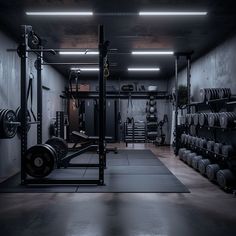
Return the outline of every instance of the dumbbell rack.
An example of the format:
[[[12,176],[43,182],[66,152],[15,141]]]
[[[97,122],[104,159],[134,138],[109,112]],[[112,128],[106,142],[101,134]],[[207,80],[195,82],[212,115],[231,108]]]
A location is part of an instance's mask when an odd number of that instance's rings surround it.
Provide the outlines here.
[[[185,148],[205,157],[209,158],[212,162],[212,163],[216,163],[223,169],[230,169],[235,175],[236,171],[236,167],[235,163],[236,157],[234,156],[230,156],[232,157],[225,156],[219,153],[216,153],[205,148],[202,148],[198,146],[190,144],[182,143],[181,142],[181,147]],[[228,107],[236,104],[234,96],[230,98],[215,99],[203,102],[195,102],[188,105],[191,109],[190,115],[195,113],[199,113],[202,109],[206,110],[207,109],[214,113],[221,111],[222,109],[226,109],[228,111],[233,107]],[[215,126],[209,127],[208,125],[204,125],[200,126],[199,124],[197,125],[191,124],[185,125],[187,124],[181,124],[182,129],[182,133],[184,132],[187,134],[191,133],[190,132],[190,126],[194,126],[196,131],[195,136],[199,136],[199,131],[201,130],[205,131],[210,132],[211,136],[213,133],[213,141],[216,142],[218,137],[216,136],[218,136],[216,131],[218,130],[223,132],[225,131],[232,132],[236,131],[236,126],[234,127],[225,127],[223,128],[219,126]],[[195,111],[193,112],[193,107]]]
[[[124,124],[125,129],[124,136],[124,140],[126,144],[127,147],[128,143],[145,143],[146,141],[146,123],[134,122],[133,122],[130,124],[129,125],[126,121]]]

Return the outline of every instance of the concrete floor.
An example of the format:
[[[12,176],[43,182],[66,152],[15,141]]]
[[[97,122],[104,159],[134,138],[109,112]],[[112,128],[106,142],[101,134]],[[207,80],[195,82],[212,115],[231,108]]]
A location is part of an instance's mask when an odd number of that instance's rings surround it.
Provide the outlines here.
[[[0,194],[0,235],[7,236],[27,236],[104,236],[148,236],[155,235],[162,236],[169,235],[173,236],[212,235],[216,236],[219,235],[230,236],[236,235],[236,198],[231,194],[227,194],[185,164],[174,157],[173,152],[170,147],[155,148],[151,145],[144,145],[162,158],[161,160],[191,192],[186,194],[136,194],[86,193],[55,193],[33,194]],[[132,145],[127,148],[143,148],[143,145]],[[124,144],[119,144],[120,148],[124,148]]]

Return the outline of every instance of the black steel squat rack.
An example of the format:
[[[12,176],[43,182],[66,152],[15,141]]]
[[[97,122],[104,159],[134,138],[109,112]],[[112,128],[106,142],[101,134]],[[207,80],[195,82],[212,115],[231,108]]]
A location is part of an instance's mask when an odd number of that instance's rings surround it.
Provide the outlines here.
[[[28,178],[25,169],[25,155],[28,148],[28,138],[27,127],[28,123],[27,118],[27,62],[29,56],[29,52],[36,53],[37,59],[35,64],[37,72],[37,122],[35,122],[37,125],[37,144],[42,144],[42,73],[42,65],[49,65],[52,63],[43,63],[43,52],[50,52],[54,49],[44,49],[41,45],[39,48],[35,49],[30,48],[29,43],[29,35],[33,32],[31,26],[27,25],[23,25],[21,28],[21,41],[17,51],[21,59],[21,104],[22,114],[21,127],[22,131],[21,136],[21,184],[28,185],[52,185],[59,184],[57,185],[74,184],[85,184],[104,185],[104,168],[106,165],[105,135],[105,131],[106,123],[105,119],[106,109],[106,82],[104,76],[104,64],[108,49],[109,43],[104,40],[104,30],[103,25],[99,25],[99,42],[98,46],[99,50],[99,100],[100,107],[99,112],[99,163],[92,166],[99,168],[99,175],[98,179],[56,179],[44,178],[40,179],[32,178]],[[78,164],[77,167],[91,167],[91,164]]]

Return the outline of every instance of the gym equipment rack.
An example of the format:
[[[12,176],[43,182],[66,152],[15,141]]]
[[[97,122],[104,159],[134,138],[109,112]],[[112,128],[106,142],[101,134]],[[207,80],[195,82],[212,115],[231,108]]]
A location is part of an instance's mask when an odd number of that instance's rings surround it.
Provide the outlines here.
[[[25,155],[28,149],[27,114],[27,64],[29,53],[32,52],[36,54],[37,56],[35,67],[37,71],[37,122],[34,123],[37,124],[37,144],[42,144],[42,72],[42,65],[49,65],[54,63],[43,63],[43,53],[55,51],[54,49],[45,49],[40,44],[37,49],[30,48],[29,41],[29,35],[33,33],[32,26],[26,25],[21,25],[21,39],[20,44],[17,50],[19,56],[21,60],[21,104],[22,114],[21,127],[22,131],[21,136],[21,184],[26,185],[59,185],[72,184],[70,185],[79,184],[83,184],[104,185],[104,169],[106,165],[106,152],[104,144],[105,144],[105,129],[106,93],[105,88],[104,65],[105,59],[107,55],[109,43],[108,41],[104,41],[104,30],[103,25],[99,25],[99,33],[98,31],[99,39],[99,89],[99,102],[100,106],[99,113],[99,164],[94,164],[93,167],[99,167],[99,179],[61,179],[39,178],[41,179],[33,178],[28,178],[25,168]],[[77,167],[89,167],[89,164],[78,164]],[[75,155],[79,155],[77,151],[76,153],[69,156],[70,158]],[[14,49],[10,49],[7,51],[17,51]]]

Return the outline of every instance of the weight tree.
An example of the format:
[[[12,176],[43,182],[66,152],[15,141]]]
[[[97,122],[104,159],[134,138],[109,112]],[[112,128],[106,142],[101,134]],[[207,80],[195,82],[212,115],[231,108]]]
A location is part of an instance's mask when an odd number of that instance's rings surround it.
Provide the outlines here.
[[[37,124],[37,144],[42,144],[42,73],[42,65],[52,64],[54,63],[43,63],[43,52],[51,52],[55,49],[44,49],[42,45],[39,45],[37,49],[31,48],[29,44],[29,35],[33,33],[32,27],[24,24],[21,28],[21,41],[17,51],[21,59],[21,107],[22,111],[21,126],[22,131],[21,136],[21,184],[91,184],[104,185],[104,169],[106,162],[105,137],[105,128],[106,120],[105,122],[106,106],[106,84],[104,76],[104,63],[106,60],[108,50],[109,42],[104,40],[104,30],[103,25],[100,25],[98,33],[99,35],[99,41],[98,45],[99,51],[99,116],[99,164],[95,166],[99,168],[99,178],[91,180],[81,179],[49,179],[45,178],[39,179],[31,179],[27,178],[27,174],[25,170],[25,157],[28,147],[28,141],[27,143],[28,136],[27,127],[28,123],[27,118],[27,70],[27,62],[30,52],[36,53],[37,57],[35,65],[37,72],[37,121],[34,123]],[[85,165],[84,163],[83,167],[90,167]]]

